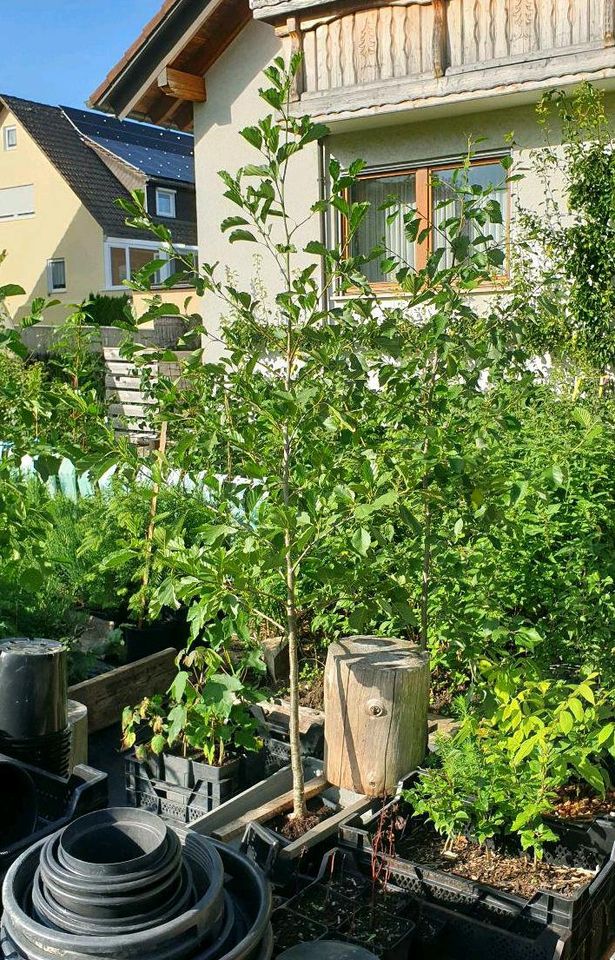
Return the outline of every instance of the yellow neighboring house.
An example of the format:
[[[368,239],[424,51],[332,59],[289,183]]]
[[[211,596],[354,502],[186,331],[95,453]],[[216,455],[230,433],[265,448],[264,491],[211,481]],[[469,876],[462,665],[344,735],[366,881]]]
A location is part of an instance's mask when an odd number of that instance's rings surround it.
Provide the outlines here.
[[[196,219],[192,138],[130,122],[124,123],[92,112],[44,105],[0,94],[0,250],[8,253],[0,268],[0,285],[13,282],[24,288],[25,296],[11,298],[7,303],[12,320],[21,320],[34,296],[57,299],[61,303],[46,314],[46,322],[59,322],[67,315],[67,305],[82,302],[91,292],[126,293],[123,283],[130,274],[161,254],[151,235],[126,226],[124,213],[113,202],[119,197],[129,197],[129,189],[144,189],[152,215],[169,226],[178,245],[187,251],[196,249]],[[171,264],[161,271],[160,280],[173,270]]]

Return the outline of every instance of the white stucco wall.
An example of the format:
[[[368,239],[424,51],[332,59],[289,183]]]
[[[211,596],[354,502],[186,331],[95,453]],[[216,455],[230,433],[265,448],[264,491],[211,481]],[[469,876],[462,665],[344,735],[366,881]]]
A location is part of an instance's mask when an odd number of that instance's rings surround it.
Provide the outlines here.
[[[198,218],[201,260],[219,261],[235,274],[240,287],[247,288],[258,277],[272,296],[278,289],[275,268],[266,260],[257,264],[252,245],[243,243],[232,245],[219,232],[220,221],[239,210],[222,196],[224,188],[216,173],[222,167],[234,173],[240,165],[255,161],[256,153],[239,135],[241,127],[255,123],[268,109],[258,95],[258,87],[263,85],[262,71],[275,56],[289,55],[269,25],[251,21],[207,75],[208,102],[195,108],[195,124]],[[481,154],[510,148],[517,172],[524,172],[524,179],[511,187],[512,220],[517,203],[527,209],[540,209],[544,197],[542,184],[535,170],[536,154],[544,148],[544,132],[536,123],[535,102],[511,107],[492,101],[494,108],[477,113],[468,113],[463,103],[424,120],[416,110],[394,122],[375,113],[374,117],[333,128],[326,142],[326,154],[334,156],[345,166],[360,156],[370,166],[405,163],[434,163],[464,156],[471,136]],[[301,218],[319,195],[318,150],[315,144],[294,167],[288,187],[294,214]],[[208,296],[203,303],[206,326],[215,332],[224,310]],[[301,243],[319,234],[319,223],[315,219],[298,239]],[[615,96],[607,98],[608,113],[615,119]],[[486,289],[473,295],[482,298],[492,296],[492,290]],[[552,188],[562,188],[556,174],[551,180]],[[507,139],[513,134],[512,149]]]
[[[240,209],[223,196],[225,188],[217,173],[222,168],[234,174],[241,165],[259,162],[259,153],[238,134],[243,127],[255,124],[259,118],[271,111],[257,93],[264,84],[262,72],[276,56],[284,55],[283,46],[269,25],[252,21],[234,41],[207,74],[207,103],[195,106],[195,155],[197,186],[197,214],[201,261],[218,262],[234,274],[241,289],[249,289],[253,281],[261,282],[271,297],[279,290],[279,273],[273,261],[254,244],[242,242],[230,244],[226,235],[220,233],[219,225],[225,217],[241,214]],[[295,220],[303,219],[318,196],[318,145],[312,143],[292,164],[288,187],[289,209]],[[206,328],[215,334],[226,307],[209,294],[201,302]],[[318,218],[297,235],[296,242],[299,247],[318,234]],[[215,355],[220,347],[210,344],[211,354]]]

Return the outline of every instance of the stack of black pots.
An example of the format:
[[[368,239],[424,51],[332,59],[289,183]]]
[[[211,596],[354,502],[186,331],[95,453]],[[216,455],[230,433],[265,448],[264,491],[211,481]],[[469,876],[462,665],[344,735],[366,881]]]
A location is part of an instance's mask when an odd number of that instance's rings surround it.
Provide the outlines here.
[[[4,881],[0,955],[11,960],[42,960],[63,957],[67,960],[132,960],[137,957],[152,960],[270,960],[272,949],[270,920],[271,902],[270,887],[258,868],[250,860],[230,848],[188,830],[180,837],[154,814],[131,808],[118,808],[88,814],[28,850],[10,868]]]
[[[67,776],[69,771],[71,739],[68,715],[66,650],[61,643],[40,639],[11,638],[0,643],[0,753],[60,776]]]

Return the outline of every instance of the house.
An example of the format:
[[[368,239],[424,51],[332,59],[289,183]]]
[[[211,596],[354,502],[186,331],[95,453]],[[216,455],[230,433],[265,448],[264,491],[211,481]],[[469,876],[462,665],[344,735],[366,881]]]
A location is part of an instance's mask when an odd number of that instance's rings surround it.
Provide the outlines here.
[[[188,252],[196,250],[196,221],[193,136],[71,108],[46,105],[0,94],[0,249],[8,252],[0,270],[0,282],[20,284],[26,294],[7,301],[13,317],[19,320],[34,297],[50,298],[61,302],[46,314],[46,320],[57,321],[67,316],[67,305],[82,302],[91,292],[126,293],[123,281],[134,271],[158,256],[158,246],[149,233],[125,226],[126,215],[114,204],[118,197],[128,198],[130,189],[145,190],[149,209],[158,221],[171,225],[178,245]],[[174,270],[171,264],[162,268],[160,280]]]
[[[219,223],[234,211],[215,175],[222,165],[232,171],[254,159],[254,151],[237,133],[267,111],[258,95],[262,72],[275,57],[302,51],[303,63],[294,87],[292,109],[297,115],[308,114],[327,125],[330,133],[303,154],[288,185],[293,210],[300,218],[327,188],[324,173],[332,156],[345,166],[359,156],[367,163],[353,198],[375,202],[356,241],[356,251],[367,250],[388,230],[384,212],[377,209],[378,201],[394,192],[412,203],[431,220],[447,186],[433,188],[432,174],[443,180],[467,152],[469,134],[477,141],[473,178],[499,183],[499,159],[507,153],[527,168],[545,144],[535,119],[535,105],[544,92],[589,80],[609,92],[615,89],[615,0],[328,0],[167,0],[90,99],[91,105],[121,117],[131,117],[194,132],[199,236],[208,240],[201,258],[226,264],[245,286],[256,269],[243,244],[230,245],[218,232]],[[500,238],[505,245],[517,202],[538,210],[543,194],[539,177],[530,171],[524,180],[498,191],[504,217]],[[387,238],[410,262],[420,263],[438,236],[434,230],[423,244],[410,245],[401,233]],[[339,223],[316,221],[304,229],[298,240],[335,238]],[[368,276],[383,298],[399,296],[391,279],[372,264]],[[209,299],[203,306],[208,324],[216,326],[222,309]],[[259,279],[276,283],[263,265]],[[488,297],[493,289],[486,287],[472,295]],[[607,94],[608,110],[613,113],[615,100]]]

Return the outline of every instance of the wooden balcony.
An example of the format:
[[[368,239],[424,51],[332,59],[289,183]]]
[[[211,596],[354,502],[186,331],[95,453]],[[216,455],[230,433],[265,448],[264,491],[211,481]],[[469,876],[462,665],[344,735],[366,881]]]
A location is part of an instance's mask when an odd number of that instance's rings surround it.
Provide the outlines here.
[[[534,100],[542,90],[587,80],[615,86],[615,0],[394,0],[387,2],[356,0],[251,0],[254,18],[271,21],[280,35],[289,37],[292,48],[304,51],[303,68],[295,86],[295,111],[333,121],[461,104],[467,110],[495,97],[507,97],[510,103]]]

